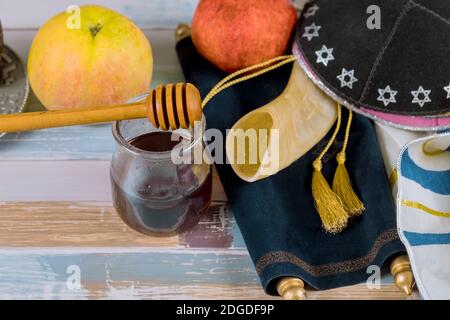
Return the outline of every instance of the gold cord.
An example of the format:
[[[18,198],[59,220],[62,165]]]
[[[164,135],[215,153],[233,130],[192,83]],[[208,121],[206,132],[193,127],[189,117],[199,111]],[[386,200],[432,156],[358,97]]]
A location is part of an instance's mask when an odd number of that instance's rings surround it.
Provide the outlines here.
[[[347,124],[345,134],[343,146],[341,152],[345,154],[348,144],[349,137],[351,125],[353,117],[353,113],[350,109],[349,111],[349,115]]]
[[[326,146],[313,163],[314,172],[313,170],[311,189],[316,209],[321,219],[323,228],[328,232],[333,234],[342,232],[346,227],[348,222],[349,216],[348,212],[344,208],[343,203],[339,196],[330,188],[330,186],[321,172],[322,168],[322,160],[334,142],[341,126],[342,115],[341,106],[337,103],[337,113],[338,113],[335,130],[334,131]]]
[[[238,83],[243,82],[268,72],[278,68],[284,65],[292,62],[296,60],[296,57],[292,55],[284,55],[269,60],[237,71],[233,73],[226,77],[213,87],[204,99],[202,103],[202,108],[204,108],[210,100],[222,91]],[[232,79],[240,75],[258,69],[262,69],[258,71],[241,77],[233,80]],[[275,64],[275,62],[279,62]]]
[[[342,116],[341,106],[337,103],[337,118],[335,130],[332,135],[326,146],[322,151],[320,154],[313,163],[313,168],[319,171],[320,171],[322,167],[321,161],[330,148],[331,146],[334,142],[336,138],[341,126]]]
[[[336,158],[338,164],[333,181],[332,189],[341,199],[344,207],[350,216],[357,216],[362,214],[365,209],[362,202],[356,194],[354,190],[347,170],[345,166],[346,158],[346,151],[348,144],[353,114],[350,109],[346,128],[343,146],[341,150],[338,154]]]
[[[266,66],[278,61],[284,60],[288,58],[292,57],[292,55],[285,55],[283,56],[279,56],[269,60],[263,62],[259,64],[250,66],[243,69],[241,69],[229,75],[216,84],[207,96],[207,97],[214,91],[233,78],[241,74]]]

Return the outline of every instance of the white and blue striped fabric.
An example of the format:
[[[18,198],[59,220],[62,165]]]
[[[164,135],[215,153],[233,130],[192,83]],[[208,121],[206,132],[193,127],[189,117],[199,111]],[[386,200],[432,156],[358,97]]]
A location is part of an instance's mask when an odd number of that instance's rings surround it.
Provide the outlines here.
[[[423,138],[409,143],[401,150],[397,166],[398,178],[397,211],[398,227],[399,235],[407,249],[418,288],[424,299],[450,299],[450,293],[450,145],[450,132]]]

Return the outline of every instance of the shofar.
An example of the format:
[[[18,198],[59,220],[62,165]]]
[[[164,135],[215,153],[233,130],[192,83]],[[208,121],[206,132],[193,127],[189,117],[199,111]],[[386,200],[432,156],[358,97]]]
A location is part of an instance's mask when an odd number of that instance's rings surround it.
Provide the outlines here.
[[[266,105],[251,112],[240,119],[227,134],[226,143],[227,156],[236,174],[245,181],[253,182],[272,175],[287,167],[306,153],[322,139],[333,126],[337,117],[336,103],[322,92],[304,73],[297,63],[295,63],[288,83],[282,94],[274,100]]]

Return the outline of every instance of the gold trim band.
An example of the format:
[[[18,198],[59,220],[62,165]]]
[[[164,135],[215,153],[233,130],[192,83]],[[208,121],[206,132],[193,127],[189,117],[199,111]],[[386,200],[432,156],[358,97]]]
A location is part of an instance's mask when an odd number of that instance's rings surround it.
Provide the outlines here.
[[[427,150],[428,144],[434,141],[432,140],[434,139],[429,139],[431,140],[428,140],[422,144],[422,150],[423,154],[427,155],[428,156],[435,156],[440,155],[446,152],[446,150],[438,149],[431,150]]]
[[[409,200],[402,200],[402,205],[408,207],[420,210],[425,212],[431,215],[440,217],[449,218],[450,218],[450,212],[443,212],[432,209],[418,202],[413,201]]]

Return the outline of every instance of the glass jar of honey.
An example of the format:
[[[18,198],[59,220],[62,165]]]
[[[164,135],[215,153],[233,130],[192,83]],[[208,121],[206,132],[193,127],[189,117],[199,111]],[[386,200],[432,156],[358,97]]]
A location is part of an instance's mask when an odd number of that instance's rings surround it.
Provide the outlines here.
[[[115,149],[111,163],[110,174],[114,207],[124,222],[133,229],[144,234],[156,236],[168,236],[180,233],[190,229],[198,223],[202,215],[206,213],[211,201],[212,185],[212,172],[210,162],[202,160],[194,159],[194,153],[203,154],[204,145],[203,141],[204,119],[196,124],[193,130],[181,129],[174,131],[163,131],[152,126],[147,119],[119,121],[113,124],[113,133],[115,140]]]

